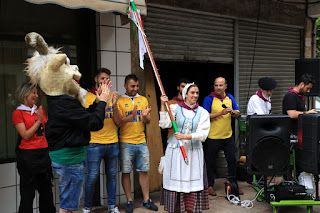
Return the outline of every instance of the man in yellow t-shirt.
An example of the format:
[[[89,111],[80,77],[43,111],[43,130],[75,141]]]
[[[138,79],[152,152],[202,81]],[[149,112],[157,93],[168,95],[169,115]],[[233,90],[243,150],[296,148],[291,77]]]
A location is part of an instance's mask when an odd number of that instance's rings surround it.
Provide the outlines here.
[[[122,174],[122,184],[127,200],[127,204],[124,212],[129,213],[133,212],[133,202],[131,194],[131,183],[130,174],[133,168],[133,164],[135,163],[136,169],[139,173],[139,180],[143,195],[143,206],[156,212],[158,208],[149,197],[149,179],[147,173],[149,170],[149,153],[144,132],[145,128],[145,124],[149,123],[151,118],[150,115],[151,108],[148,106],[148,102],[146,98],[138,94],[139,84],[138,78],[133,74],[126,76],[124,85],[126,93],[119,98],[118,103],[118,108],[114,110],[115,114],[119,113],[121,118],[119,125],[120,129],[120,166]]]
[[[116,202],[116,191],[117,181],[116,176],[118,165],[119,147],[117,129],[115,123],[120,123],[120,117],[113,113],[114,108],[117,107],[117,102],[119,96],[117,92],[113,92],[108,106],[106,106],[104,124],[103,128],[99,131],[91,132],[91,138],[90,143],[87,147],[87,176],[85,184],[85,195],[83,213],[88,213],[92,208],[92,202],[96,180],[98,179],[100,172],[100,165],[103,158],[105,163],[106,181],[106,186],[108,197],[108,208],[110,213],[119,213],[119,209],[115,206]],[[86,103],[85,107],[87,108],[95,102],[96,98],[96,93],[103,81],[110,79],[111,71],[105,68],[99,68],[95,76],[95,86],[91,89],[89,91],[85,98],[86,99]]]
[[[225,78],[221,77],[217,77],[214,82],[214,92],[210,92],[212,93],[204,99],[203,106],[209,113],[210,117],[211,123],[210,129],[208,137],[206,141],[207,145],[206,156],[205,158],[207,167],[208,183],[208,193],[211,195],[216,196],[215,190],[213,190],[215,171],[216,158],[219,150],[223,150],[226,157],[227,162],[228,166],[228,181],[236,181],[236,150],[235,143],[232,130],[231,121],[232,117],[238,117],[240,112],[237,104],[234,98],[231,94],[225,92],[227,88],[227,84]],[[244,194],[240,189],[238,194]]]

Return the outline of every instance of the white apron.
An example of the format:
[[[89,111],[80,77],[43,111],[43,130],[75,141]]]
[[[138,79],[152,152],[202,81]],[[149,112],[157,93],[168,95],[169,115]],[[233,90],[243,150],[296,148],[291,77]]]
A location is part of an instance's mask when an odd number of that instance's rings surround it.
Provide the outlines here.
[[[173,148],[168,145],[165,155],[165,164],[163,174],[163,188],[167,190],[187,193],[199,191],[203,190],[204,186],[203,185],[203,171],[204,157],[202,148],[198,149],[186,149],[186,153],[189,161],[189,166],[184,161],[180,148]]]

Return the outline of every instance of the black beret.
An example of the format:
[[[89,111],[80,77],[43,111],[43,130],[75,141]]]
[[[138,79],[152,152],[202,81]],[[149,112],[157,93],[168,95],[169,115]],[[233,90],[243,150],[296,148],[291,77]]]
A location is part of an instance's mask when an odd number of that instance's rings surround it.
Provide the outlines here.
[[[272,78],[266,77],[262,78],[260,78],[258,82],[259,87],[264,90],[273,90],[277,85],[276,81]]]

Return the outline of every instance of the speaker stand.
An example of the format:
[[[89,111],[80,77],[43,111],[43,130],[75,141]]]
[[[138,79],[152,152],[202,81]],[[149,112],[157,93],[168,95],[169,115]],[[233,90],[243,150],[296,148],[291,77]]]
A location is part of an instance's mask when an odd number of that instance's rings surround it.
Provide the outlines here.
[[[264,179],[264,192],[265,198],[267,203],[270,203],[270,198],[268,190],[268,186],[267,177],[269,176],[263,175]]]
[[[262,175],[258,182],[255,175],[253,175],[253,183],[252,185],[253,189],[259,192],[263,189],[263,192],[257,197],[257,201],[263,201],[263,200],[268,202],[272,201],[270,199],[270,194],[271,192],[267,189],[270,187],[268,187],[271,183],[275,176],[271,176],[273,177],[268,181],[268,175]]]
[[[315,182],[316,192],[316,196],[315,200],[318,201],[319,201],[319,175],[314,175]]]

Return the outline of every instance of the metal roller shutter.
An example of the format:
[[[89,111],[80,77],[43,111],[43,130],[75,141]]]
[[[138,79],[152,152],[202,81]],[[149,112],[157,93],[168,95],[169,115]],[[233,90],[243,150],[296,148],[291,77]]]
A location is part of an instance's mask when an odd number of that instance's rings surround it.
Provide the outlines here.
[[[151,5],[148,4],[148,15],[145,20],[144,24],[146,33],[151,49],[156,60],[177,61],[195,61],[221,63],[233,63],[233,55],[234,51],[233,46],[233,20],[200,13],[180,10],[176,8],[162,8],[161,6]]]
[[[251,85],[249,93],[249,98],[257,91],[258,87],[257,83],[260,77],[271,77],[275,79],[278,85],[274,91],[272,97],[272,113],[282,113],[282,101],[283,97],[287,92],[289,86],[293,86],[295,81],[295,59],[299,59],[301,50],[300,47],[301,42],[300,29],[266,24],[259,24],[256,44],[254,64],[253,65],[251,80]],[[255,23],[243,21],[239,21],[239,102],[241,113],[246,113],[247,101],[253,57],[255,39],[257,24]]]

